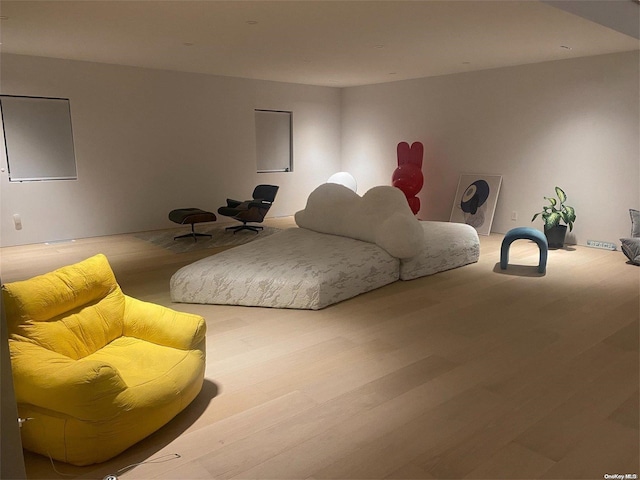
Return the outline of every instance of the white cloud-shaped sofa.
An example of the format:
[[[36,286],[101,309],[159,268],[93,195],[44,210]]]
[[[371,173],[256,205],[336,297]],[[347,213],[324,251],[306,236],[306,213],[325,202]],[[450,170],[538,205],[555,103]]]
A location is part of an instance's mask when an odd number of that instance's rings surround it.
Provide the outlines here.
[[[476,262],[479,257],[479,240],[475,229],[465,224],[441,222],[421,222],[414,217],[401,191],[391,186],[374,187],[361,197],[342,185],[327,183],[314,190],[308,198],[306,208],[294,215],[298,228],[291,228],[206,258],[184,267],[174,274],[170,282],[171,299],[175,302],[308,309],[319,309],[399,280],[409,280]]]

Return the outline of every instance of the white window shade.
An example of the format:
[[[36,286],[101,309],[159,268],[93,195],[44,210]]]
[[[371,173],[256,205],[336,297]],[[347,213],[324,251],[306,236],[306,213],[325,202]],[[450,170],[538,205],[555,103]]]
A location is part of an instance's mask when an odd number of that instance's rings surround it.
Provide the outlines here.
[[[255,110],[256,147],[257,163],[257,173],[274,172],[288,172],[292,171],[292,112],[267,110]]]
[[[0,96],[4,141],[10,181],[15,182],[45,180],[64,180],[77,178],[76,165],[71,123],[70,104],[68,99],[12,96]]]

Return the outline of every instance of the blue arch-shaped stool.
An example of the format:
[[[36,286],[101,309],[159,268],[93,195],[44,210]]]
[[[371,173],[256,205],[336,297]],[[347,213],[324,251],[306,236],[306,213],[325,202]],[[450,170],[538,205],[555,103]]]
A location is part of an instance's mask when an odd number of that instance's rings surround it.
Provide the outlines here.
[[[538,245],[540,252],[538,272],[543,274],[546,270],[546,266],[548,253],[548,243],[544,234],[538,230],[530,227],[517,227],[507,232],[502,242],[500,257],[500,266],[503,270],[507,268],[510,245],[516,240],[521,239],[532,240]]]

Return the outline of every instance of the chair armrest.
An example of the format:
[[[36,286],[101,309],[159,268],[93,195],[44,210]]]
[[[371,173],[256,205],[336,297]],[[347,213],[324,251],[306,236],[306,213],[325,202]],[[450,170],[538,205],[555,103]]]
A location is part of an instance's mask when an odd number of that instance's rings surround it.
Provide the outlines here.
[[[142,339],[157,344],[185,350],[203,349],[206,332],[206,324],[202,316],[181,312],[159,305],[139,300],[125,295],[124,330],[124,335]]]
[[[76,360],[27,341],[10,340],[11,359],[16,398],[18,403],[26,403],[74,417],[89,420],[99,420],[117,414],[120,409],[114,399],[128,387],[117,371],[108,363],[96,360],[86,359]]]
[[[227,207],[234,208],[241,204],[243,202],[241,201],[227,198],[226,200],[227,204]]]
[[[248,207],[251,208],[270,208],[271,204],[272,203],[262,200],[257,200],[249,202]]]

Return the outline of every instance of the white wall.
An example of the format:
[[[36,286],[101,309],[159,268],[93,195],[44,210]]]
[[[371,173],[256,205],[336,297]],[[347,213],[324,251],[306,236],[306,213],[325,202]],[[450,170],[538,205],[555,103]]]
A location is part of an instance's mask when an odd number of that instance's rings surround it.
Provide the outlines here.
[[[614,241],[629,234],[628,208],[640,208],[638,53],[632,52],[345,89],[326,88],[13,55],[1,55],[0,91],[5,94],[70,97],[79,179],[74,181],[9,184],[6,172],[0,174],[0,245],[4,246],[171,227],[167,215],[170,209],[191,206],[214,210],[228,197],[247,196],[256,183],[276,183],[282,187],[270,215],[289,215],[303,207],[309,192],[336,171],[347,170],[356,176],[361,194],[374,185],[388,184],[396,164],[396,144],[401,141],[422,141],[425,148],[421,219],[448,220],[460,172],[503,174],[503,183],[492,231],[503,233],[515,226],[528,225],[556,184],[564,188],[578,216],[572,240],[584,244],[587,239]],[[293,110],[294,114],[294,173],[256,174],[253,108]],[[12,214],[21,214],[24,229],[14,230]],[[518,211],[518,221],[510,221],[511,211]]]
[[[196,207],[215,211],[228,198],[249,198],[256,183],[280,184],[280,191],[269,216],[290,215],[304,207],[308,193],[340,168],[340,90],[336,89],[72,61],[2,54],[0,90],[2,94],[61,97],[70,98],[78,176],[78,180],[23,183],[9,183],[6,170],[0,174],[0,245],[6,246],[156,229],[175,226],[166,218],[173,208]],[[294,146],[294,172],[256,174],[254,108],[293,110]],[[12,217],[16,212],[22,216],[23,230],[15,230]],[[0,165],[5,168],[4,148]]]
[[[492,230],[503,233],[516,226],[542,227],[541,219],[531,225],[531,216],[542,208],[544,196],[553,195],[555,184],[565,189],[569,205],[576,207],[577,219],[571,240],[584,245],[588,239],[618,242],[618,237],[629,236],[630,224],[628,208],[640,208],[639,71],[638,52],[625,53],[585,58],[343,89],[342,123],[342,167],[355,175],[363,191],[377,184],[389,184],[396,165],[396,144],[401,141],[421,141],[425,146],[423,169],[425,184],[420,194],[422,206],[419,218],[448,221],[460,173],[503,174],[503,181]],[[510,221],[512,211],[518,212],[518,221]]]

